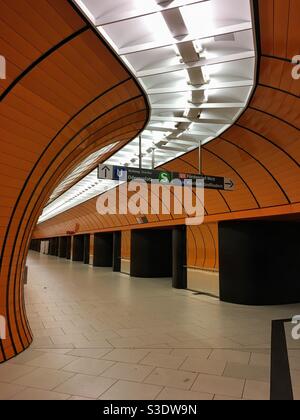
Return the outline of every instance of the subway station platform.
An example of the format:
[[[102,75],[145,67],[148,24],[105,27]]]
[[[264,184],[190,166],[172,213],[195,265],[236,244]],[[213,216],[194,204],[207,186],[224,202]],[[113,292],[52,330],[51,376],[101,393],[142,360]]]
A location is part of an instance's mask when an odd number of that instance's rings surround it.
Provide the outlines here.
[[[108,268],[98,268],[32,252],[28,257],[29,275],[25,291],[27,314],[35,337],[31,348],[0,367],[0,399],[74,399],[183,400],[270,399],[271,358],[272,348],[272,320],[290,318],[300,312],[300,305],[265,307],[248,307],[223,303],[212,297],[196,294],[190,291],[171,289],[171,279],[132,278],[127,275],[113,272]],[[287,340],[294,398],[300,400],[300,343],[290,338],[290,331],[287,327]]]

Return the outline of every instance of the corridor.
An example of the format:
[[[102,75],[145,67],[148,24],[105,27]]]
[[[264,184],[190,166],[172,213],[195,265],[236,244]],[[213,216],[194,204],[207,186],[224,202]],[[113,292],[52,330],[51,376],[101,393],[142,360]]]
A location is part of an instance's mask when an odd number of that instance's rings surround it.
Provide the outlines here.
[[[0,399],[149,399],[165,400],[270,399],[270,368],[271,320],[290,318],[300,311],[300,305],[273,307],[249,307],[227,304],[211,297],[196,294],[190,291],[172,289],[170,279],[138,279],[103,268],[95,268],[79,263],[31,252],[28,258],[29,276],[25,291],[27,312],[34,335],[34,342],[30,349],[0,367]],[[300,343],[293,340],[290,360],[295,399],[300,399]]]

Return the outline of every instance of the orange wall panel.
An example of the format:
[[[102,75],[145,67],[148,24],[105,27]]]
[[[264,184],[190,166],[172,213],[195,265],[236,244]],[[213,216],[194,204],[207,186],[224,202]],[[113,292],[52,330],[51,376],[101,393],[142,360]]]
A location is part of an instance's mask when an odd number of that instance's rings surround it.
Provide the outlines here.
[[[108,144],[119,142],[119,147],[138,135],[144,127],[148,117],[148,104],[143,92],[122,63],[107,46],[101,37],[95,33],[91,26],[71,5],[68,0],[40,0],[38,10],[35,0],[21,0],[15,1],[1,0],[0,50],[7,60],[7,80],[0,80],[0,164],[1,168],[0,245],[0,314],[7,318],[8,336],[6,341],[0,341],[0,362],[5,361],[28,347],[32,340],[32,336],[25,312],[24,305],[22,275],[32,233],[41,212],[58,183],[79,163],[90,154]]]

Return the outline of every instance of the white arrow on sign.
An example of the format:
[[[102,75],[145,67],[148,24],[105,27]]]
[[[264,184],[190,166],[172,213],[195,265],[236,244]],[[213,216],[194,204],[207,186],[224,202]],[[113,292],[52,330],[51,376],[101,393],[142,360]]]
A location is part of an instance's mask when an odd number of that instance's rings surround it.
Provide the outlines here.
[[[99,178],[104,179],[113,180],[113,167],[110,165],[100,164],[98,170]]]
[[[224,189],[228,191],[234,191],[235,189],[235,183],[229,178],[224,178]]]

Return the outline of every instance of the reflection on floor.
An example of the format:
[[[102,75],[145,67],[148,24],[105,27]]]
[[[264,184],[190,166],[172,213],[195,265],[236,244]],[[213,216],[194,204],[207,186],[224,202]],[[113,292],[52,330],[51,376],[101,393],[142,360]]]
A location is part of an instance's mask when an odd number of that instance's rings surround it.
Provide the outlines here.
[[[224,304],[213,298],[195,295],[191,292],[173,290],[169,279],[132,279],[125,275],[113,273],[109,269],[93,268],[82,264],[32,253],[29,257],[29,280],[26,289],[27,312],[35,338],[32,347],[20,356],[0,366],[0,399],[169,399],[195,400],[212,399],[270,399],[270,354],[271,320],[290,318],[300,312],[300,305],[281,307],[253,308]],[[300,351],[294,349],[291,356],[294,381],[295,398],[300,398]]]

